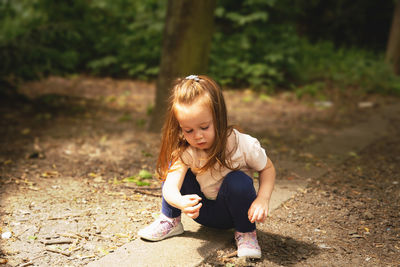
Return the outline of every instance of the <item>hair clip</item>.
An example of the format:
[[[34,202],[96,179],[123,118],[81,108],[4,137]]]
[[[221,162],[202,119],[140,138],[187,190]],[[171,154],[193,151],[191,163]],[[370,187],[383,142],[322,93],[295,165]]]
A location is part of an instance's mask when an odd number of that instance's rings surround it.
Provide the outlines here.
[[[184,79],[189,80],[193,80],[197,82],[201,81],[200,80],[200,78],[196,75],[190,75],[188,76]]]

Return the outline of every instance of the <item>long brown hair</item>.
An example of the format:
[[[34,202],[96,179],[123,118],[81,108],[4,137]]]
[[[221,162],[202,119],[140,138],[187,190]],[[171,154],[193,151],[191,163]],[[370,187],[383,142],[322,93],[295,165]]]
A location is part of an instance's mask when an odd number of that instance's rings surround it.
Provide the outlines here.
[[[212,112],[215,132],[215,140],[208,152],[208,159],[205,165],[198,171],[202,172],[212,167],[217,163],[225,167],[232,169],[229,159],[229,153],[226,151],[227,139],[231,133],[232,127],[228,126],[227,117],[227,110],[221,88],[215,81],[208,77],[203,75],[198,75],[191,78],[181,78],[176,80],[171,92],[167,114],[162,133],[161,147],[157,162],[157,172],[161,180],[165,179],[167,175],[169,167],[175,163],[181,156],[184,151],[189,145],[183,137],[182,131],[178,121],[175,115],[175,106],[178,104],[185,104],[190,105],[200,98],[209,106]]]

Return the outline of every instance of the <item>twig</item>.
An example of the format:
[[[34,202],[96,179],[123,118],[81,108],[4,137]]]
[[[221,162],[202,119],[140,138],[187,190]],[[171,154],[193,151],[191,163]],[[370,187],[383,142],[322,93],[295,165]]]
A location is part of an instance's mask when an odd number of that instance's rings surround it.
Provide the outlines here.
[[[16,266],[18,267],[23,267],[28,266],[34,264],[34,263],[33,261],[39,258],[44,256],[43,254],[41,255],[39,255],[29,260],[28,262],[19,264],[19,265]]]
[[[25,267],[33,264],[33,261],[28,261],[28,262],[18,265],[18,267]]]
[[[153,187],[147,186],[143,186],[137,187],[139,186],[122,185],[123,188],[133,189],[146,190],[152,191],[156,191],[160,190],[160,187]]]
[[[80,239],[84,239],[85,238],[76,234],[67,233],[63,233],[58,235],[60,235],[60,236],[68,238]]]
[[[67,214],[60,216],[49,217],[48,220],[59,220],[66,219],[71,217],[72,218],[76,217],[89,216],[91,215],[91,211],[90,209],[85,211],[84,212],[72,214],[71,212],[71,214]]]
[[[59,250],[50,248],[46,248],[45,250],[50,252],[57,253],[64,255],[69,257],[71,254],[70,252],[66,252]]]
[[[80,247],[76,247],[76,248],[71,250],[71,252],[74,252],[82,249],[84,247],[82,246],[78,246]]]
[[[162,195],[161,193],[157,193],[148,191],[149,190],[153,190],[155,191],[160,189],[158,188],[149,188],[151,187],[145,188],[139,188],[126,185],[125,185],[122,187],[133,190],[134,192],[143,194],[157,197],[161,197]]]
[[[94,258],[97,256],[95,255],[89,255],[85,256],[77,257],[76,258],[81,260],[90,258]]]
[[[72,240],[66,239],[62,239],[58,240],[45,240],[41,242],[45,245],[65,244],[71,244],[72,242]]]
[[[83,235],[79,233],[76,233],[75,235],[81,238],[82,239],[88,240],[86,239],[90,238],[86,235]]]
[[[143,194],[152,196],[157,197],[162,197],[162,194],[160,193],[153,193],[148,191],[144,191],[139,189],[134,189],[135,192]]]
[[[224,258],[229,258],[237,256],[237,251],[233,251],[235,252],[232,252],[224,256]]]

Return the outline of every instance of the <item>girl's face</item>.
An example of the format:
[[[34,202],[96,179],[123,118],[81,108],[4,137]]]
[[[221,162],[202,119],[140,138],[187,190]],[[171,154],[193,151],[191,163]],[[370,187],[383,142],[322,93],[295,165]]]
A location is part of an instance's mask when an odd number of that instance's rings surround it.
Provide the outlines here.
[[[189,105],[183,104],[179,104],[175,105],[175,115],[177,119],[182,130],[184,136],[187,141],[190,145],[199,149],[206,150],[212,147],[215,140],[215,135],[213,118],[212,113],[210,107],[200,100],[198,100],[193,103]]]

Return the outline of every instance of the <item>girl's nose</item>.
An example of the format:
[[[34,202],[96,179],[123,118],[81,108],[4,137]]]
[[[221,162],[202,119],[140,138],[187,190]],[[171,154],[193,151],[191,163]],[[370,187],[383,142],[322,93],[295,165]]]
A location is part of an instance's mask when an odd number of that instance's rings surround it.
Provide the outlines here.
[[[196,131],[195,136],[196,139],[201,139],[202,137],[202,135],[200,131]]]

